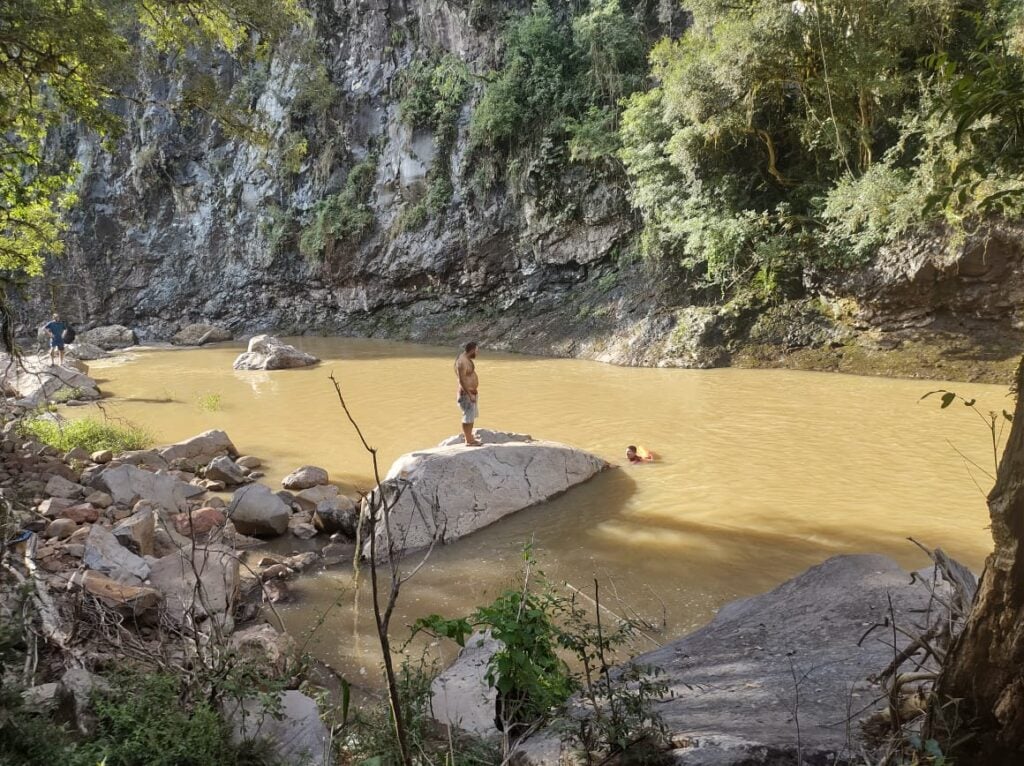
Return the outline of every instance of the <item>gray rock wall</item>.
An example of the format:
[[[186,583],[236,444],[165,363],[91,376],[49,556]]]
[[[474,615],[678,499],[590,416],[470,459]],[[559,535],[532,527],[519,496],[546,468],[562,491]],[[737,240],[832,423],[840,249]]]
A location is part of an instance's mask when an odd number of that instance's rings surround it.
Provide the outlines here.
[[[630,364],[705,367],[729,364],[743,344],[775,349],[828,348],[880,329],[960,334],[982,359],[1009,336],[1019,337],[1022,247],[1019,229],[983,230],[959,247],[946,248],[942,236],[920,237],[885,252],[868,269],[807,275],[807,299],[792,310],[768,306],[768,322],[759,321],[766,305],[718,305],[724,297],[697,294],[669,264],[650,265],[623,257],[639,228],[620,185],[603,183],[582,169],[567,170],[557,197],[565,209],[543,212],[529,187],[517,194],[500,182],[484,195],[474,192],[468,121],[482,90],[482,78],[499,59],[498,27],[467,0],[308,0],[315,30],[279,47],[267,66],[247,69],[224,59],[209,72],[241,102],[254,107],[266,144],[242,142],[209,116],[173,107],[188,84],[153,72],[140,73],[144,103],[124,103],[127,132],[108,153],[95,136],[66,132],[57,143],[81,165],[80,204],[73,212],[66,257],[52,263],[34,305],[24,307],[21,329],[27,334],[54,301],[79,327],[124,323],[143,341],[167,340],[190,323],[218,324],[238,336],[255,332],[345,334],[444,342],[473,336],[493,347]],[[416,230],[403,230],[402,215],[427,191],[428,173],[443,158],[430,131],[409,129],[398,109],[400,72],[432,51],[453,53],[476,75],[459,121],[448,169],[454,188],[449,207]],[[308,260],[299,252],[298,235],[309,223],[316,203],[341,190],[351,169],[371,155],[377,165],[369,199],[374,225],[358,242],[336,243],[320,261]],[[326,109],[308,107],[312,69],[296,51],[312,45],[336,91]],[[305,140],[306,156],[286,161],[287,146]],[[758,356],[757,364],[778,362],[771,350]]]

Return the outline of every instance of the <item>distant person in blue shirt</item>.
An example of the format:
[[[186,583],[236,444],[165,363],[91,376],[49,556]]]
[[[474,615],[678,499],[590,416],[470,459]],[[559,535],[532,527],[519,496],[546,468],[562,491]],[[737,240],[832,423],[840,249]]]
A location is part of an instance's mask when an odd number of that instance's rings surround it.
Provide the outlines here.
[[[64,351],[65,347],[64,334],[68,326],[61,321],[58,313],[54,313],[51,321],[43,327],[50,334],[50,364],[54,364],[55,351],[58,358],[58,364],[64,365]]]

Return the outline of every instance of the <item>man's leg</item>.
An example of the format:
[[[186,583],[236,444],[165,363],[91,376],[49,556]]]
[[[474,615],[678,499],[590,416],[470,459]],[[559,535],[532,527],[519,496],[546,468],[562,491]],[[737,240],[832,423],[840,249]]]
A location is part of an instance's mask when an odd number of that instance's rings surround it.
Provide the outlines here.
[[[464,422],[462,425],[465,443],[468,445],[474,444],[475,440],[473,434],[473,422],[468,423]]]

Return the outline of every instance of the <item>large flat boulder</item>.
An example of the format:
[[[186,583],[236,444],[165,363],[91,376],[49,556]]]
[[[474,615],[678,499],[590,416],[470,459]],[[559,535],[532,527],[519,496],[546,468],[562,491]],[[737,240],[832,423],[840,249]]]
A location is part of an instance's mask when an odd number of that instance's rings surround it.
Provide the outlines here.
[[[232,366],[237,370],[272,370],[289,369],[309,366],[317,364],[320,360],[316,357],[284,343],[274,336],[266,335],[258,335],[251,338],[246,352],[238,356]]]
[[[237,457],[239,453],[226,433],[220,430],[210,430],[160,449],[160,455],[168,462],[183,460],[199,466],[209,464],[215,457],[222,456]]]
[[[185,620],[187,615],[198,620],[229,616],[237,597],[240,582],[238,557],[227,546],[211,545],[200,545],[169,554],[152,564],[148,585],[162,594],[168,615],[176,621]]]
[[[17,405],[28,408],[35,408],[52,401],[75,399],[80,400],[96,400],[101,396],[96,382],[86,374],[67,366],[51,365],[47,354],[36,356],[26,356],[17,361],[6,355],[0,355],[0,390],[4,395],[14,397]]]
[[[890,597],[896,624],[910,628],[924,619],[929,602],[929,590],[889,558],[878,555],[851,555],[832,558],[764,594],[726,604],[710,623],[687,636],[635,659],[636,663],[660,668],[673,696],[656,705],[675,743],[670,762],[687,766],[754,766],[796,763],[801,757],[804,764],[849,764],[861,741],[858,719],[867,717],[883,694],[867,678],[885,669],[894,657],[892,628],[878,629],[865,637],[870,627],[890,619]],[[523,747],[523,764],[558,763],[572,749],[551,732],[540,732]],[[941,611],[932,603],[933,619],[941,619]],[[907,643],[901,635],[897,641],[897,651]]]
[[[233,338],[231,332],[218,326],[199,323],[184,326],[173,336],[172,341],[175,345],[199,346],[210,343],[229,341]]]
[[[195,488],[185,482],[168,475],[155,473],[137,467],[133,465],[124,464],[103,469],[93,483],[94,487],[108,493],[116,504],[131,507],[142,498],[169,513],[184,512],[188,510],[188,498]]]
[[[375,493],[383,492],[392,504],[391,527],[394,538],[389,546],[384,525],[378,527],[377,552],[411,550],[426,547],[435,539],[443,543],[452,542],[515,512],[542,502],[588,479],[609,466],[604,460],[590,453],[562,444],[519,435],[522,440],[486,441],[480,448],[461,445],[442,446],[406,454],[397,459]]]
[[[94,328],[79,334],[77,340],[95,346],[107,351],[135,345],[137,341],[134,331],[127,327],[120,325],[108,325]]]
[[[262,484],[249,484],[236,491],[226,513],[239,533],[263,537],[278,536],[286,532],[291,514],[290,508],[280,497]]]

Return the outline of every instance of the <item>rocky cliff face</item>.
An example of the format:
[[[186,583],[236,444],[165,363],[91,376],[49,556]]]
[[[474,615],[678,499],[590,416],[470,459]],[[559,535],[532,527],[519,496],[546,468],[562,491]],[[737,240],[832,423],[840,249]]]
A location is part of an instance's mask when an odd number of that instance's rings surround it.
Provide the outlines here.
[[[52,265],[41,293],[83,327],[118,322],[132,327],[142,341],[168,339],[183,325],[200,321],[223,325],[238,335],[262,331],[354,334],[444,342],[471,335],[491,344],[522,351],[581,356],[619,363],[701,367],[740,363],[851,369],[836,350],[854,346],[858,361],[882,350],[952,336],[968,345],[967,356],[1006,359],[1017,350],[1019,335],[1012,325],[1023,288],[1020,231],[1001,230],[950,250],[924,238],[855,275],[809,277],[806,300],[782,306],[697,301],[681,276],[623,257],[638,227],[623,190],[574,170],[560,180],[559,209],[543,211],[527,185],[518,193],[500,183],[481,192],[468,140],[469,115],[500,52],[498,30],[478,0],[311,0],[316,32],[280,48],[266,67],[246,71],[227,59],[209,73],[240,102],[253,106],[268,140],[259,145],[239,140],[212,118],[173,107],[188,84],[143,72],[144,104],[125,104],[127,132],[109,152],[93,136],[67,135],[64,148],[81,164],[80,196],[65,258]],[[402,71],[433,52],[449,52],[466,64],[473,83],[461,111],[453,146],[442,152],[432,132],[408,128],[397,108]],[[316,204],[344,190],[355,168],[373,176],[360,200],[372,213],[372,221],[359,235],[328,242],[319,257],[302,256],[298,241],[316,217]],[[443,209],[410,226],[410,212],[429,192],[430,173],[451,178],[451,197]],[[856,371],[913,372],[931,363],[922,357],[907,369],[881,369],[875,361]],[[299,54],[312,49],[323,70]],[[48,306],[26,312],[26,325]]]
[[[419,228],[403,226],[402,216],[426,191],[427,174],[438,160],[434,136],[429,131],[409,129],[400,118],[395,91],[398,74],[416,57],[437,50],[453,52],[478,76],[495,65],[496,30],[472,23],[468,2],[437,0],[315,2],[316,32],[330,83],[314,80],[291,50],[279,50],[265,72],[243,72],[228,62],[212,74],[237,97],[251,100],[271,141],[264,147],[233,139],[212,119],[181,114],[159,102],[174,102],[184,85],[145,75],[141,86],[157,103],[128,107],[128,132],[108,154],[93,137],[76,136],[75,155],[83,171],[68,255],[47,277],[65,310],[83,323],[118,321],[133,326],[141,339],[166,338],[186,321],[210,320],[244,333],[258,330],[343,332],[373,329],[372,315],[386,309],[429,324],[463,312],[491,312],[558,294],[610,266],[610,253],[634,228],[623,191],[589,183],[587,178],[570,179],[579,213],[570,223],[558,223],[537,212],[529,197],[516,197],[500,187],[482,196],[470,190],[467,128],[474,91],[464,107],[449,165],[454,191],[446,210]],[[320,261],[299,254],[298,238],[318,202],[343,188],[349,171],[363,161],[375,169],[368,202],[375,221],[361,240],[334,244]],[[316,109],[304,103],[319,98]]]

